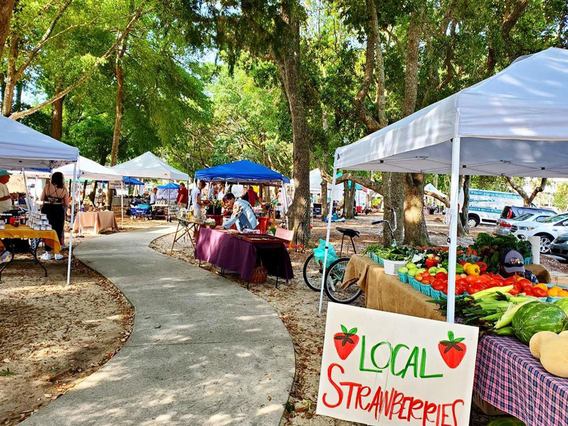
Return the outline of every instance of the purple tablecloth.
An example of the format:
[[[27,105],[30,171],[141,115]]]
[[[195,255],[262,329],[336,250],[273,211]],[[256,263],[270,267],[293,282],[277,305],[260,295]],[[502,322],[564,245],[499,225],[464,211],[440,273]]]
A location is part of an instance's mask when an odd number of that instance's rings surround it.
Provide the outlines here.
[[[253,244],[247,241],[233,237],[231,234],[208,228],[201,228],[198,241],[195,250],[195,258],[215,265],[229,271],[235,271],[246,281],[250,280],[258,259],[262,261],[262,265],[267,268],[269,275],[274,275],[286,279],[293,279],[293,272],[289,254],[284,244]]]
[[[539,360],[532,356],[528,347],[512,337],[484,336],[479,343],[477,358],[475,383],[474,387],[483,400],[523,421],[528,426],[554,426],[568,425],[568,379],[559,378],[550,374],[544,370]]]

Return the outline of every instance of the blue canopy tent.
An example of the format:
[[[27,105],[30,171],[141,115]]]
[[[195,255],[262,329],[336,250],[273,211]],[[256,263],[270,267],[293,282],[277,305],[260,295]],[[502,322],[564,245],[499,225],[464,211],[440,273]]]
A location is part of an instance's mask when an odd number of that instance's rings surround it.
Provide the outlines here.
[[[213,181],[222,181],[236,183],[258,183],[278,185],[290,183],[290,179],[277,172],[270,169],[262,165],[247,160],[243,160],[196,171],[195,178],[208,182]]]
[[[181,185],[171,182],[170,183],[162,185],[159,185],[158,188],[161,189],[171,190],[172,189],[179,189]]]
[[[195,180],[202,180],[207,182],[216,181],[222,181],[231,183],[250,184],[264,184],[283,187],[283,196],[284,212],[288,213],[288,207],[286,191],[286,185],[290,183],[289,178],[260,164],[245,160],[241,160],[235,162],[200,170],[195,173]]]
[[[144,185],[144,183],[137,179],[136,178],[128,177],[124,176],[126,177],[123,177],[124,184],[129,185]]]

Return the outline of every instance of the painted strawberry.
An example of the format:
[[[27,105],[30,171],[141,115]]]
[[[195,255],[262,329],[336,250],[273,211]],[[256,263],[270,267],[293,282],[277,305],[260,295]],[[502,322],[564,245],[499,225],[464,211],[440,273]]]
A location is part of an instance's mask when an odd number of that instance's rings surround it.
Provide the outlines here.
[[[448,335],[449,340],[443,340],[438,343],[438,348],[443,359],[448,366],[448,367],[453,369],[459,366],[464,357],[466,353],[466,346],[463,342],[465,338],[455,338],[453,332],[449,330]]]
[[[352,328],[349,332],[345,326],[341,325],[342,333],[336,333],[334,336],[334,343],[338,354],[341,359],[344,360],[348,357],[358,344],[359,340],[359,336],[356,335],[357,331],[357,328]]]

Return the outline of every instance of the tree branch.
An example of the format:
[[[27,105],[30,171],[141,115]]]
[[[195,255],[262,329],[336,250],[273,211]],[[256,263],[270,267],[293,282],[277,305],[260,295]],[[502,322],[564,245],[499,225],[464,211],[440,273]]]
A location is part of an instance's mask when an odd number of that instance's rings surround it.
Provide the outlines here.
[[[31,63],[41,48],[48,40],[55,27],[63,15],[66,10],[70,5],[73,0],[67,0],[66,2],[60,9],[45,32],[40,40],[32,50],[29,54],[26,60],[18,69],[16,73],[16,79],[18,79],[25,70]]]
[[[448,208],[450,207],[450,202],[448,198],[444,196],[437,193],[432,192],[427,190],[424,190],[424,194],[427,196],[429,196],[438,200],[441,202]]]
[[[9,118],[16,120],[34,113],[52,104],[65,96],[83,83],[104,63],[122,42],[123,40],[130,31],[132,27],[142,15],[147,2],[143,2],[124,29],[121,35],[102,57],[98,58],[94,65],[78,79],[78,80],[56,95],[42,103],[28,110],[16,112],[10,115]]]

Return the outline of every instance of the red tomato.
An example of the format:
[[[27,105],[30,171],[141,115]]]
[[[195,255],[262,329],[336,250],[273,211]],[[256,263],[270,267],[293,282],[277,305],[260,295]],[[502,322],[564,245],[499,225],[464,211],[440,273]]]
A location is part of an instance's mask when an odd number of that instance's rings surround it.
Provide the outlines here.
[[[521,278],[518,282],[524,287],[524,286],[528,286],[528,285],[532,286],[532,282],[525,278]]]
[[[537,297],[547,297],[547,291],[541,288],[535,287],[533,287],[532,292],[533,295]]]
[[[509,294],[513,295],[517,295],[519,294],[519,290],[515,287],[509,291]]]
[[[468,287],[468,291],[470,294],[474,294],[484,289],[481,285],[477,284],[470,284]]]
[[[526,288],[523,288],[522,293],[524,293],[528,296],[533,296],[533,289],[528,287],[524,287]]]

